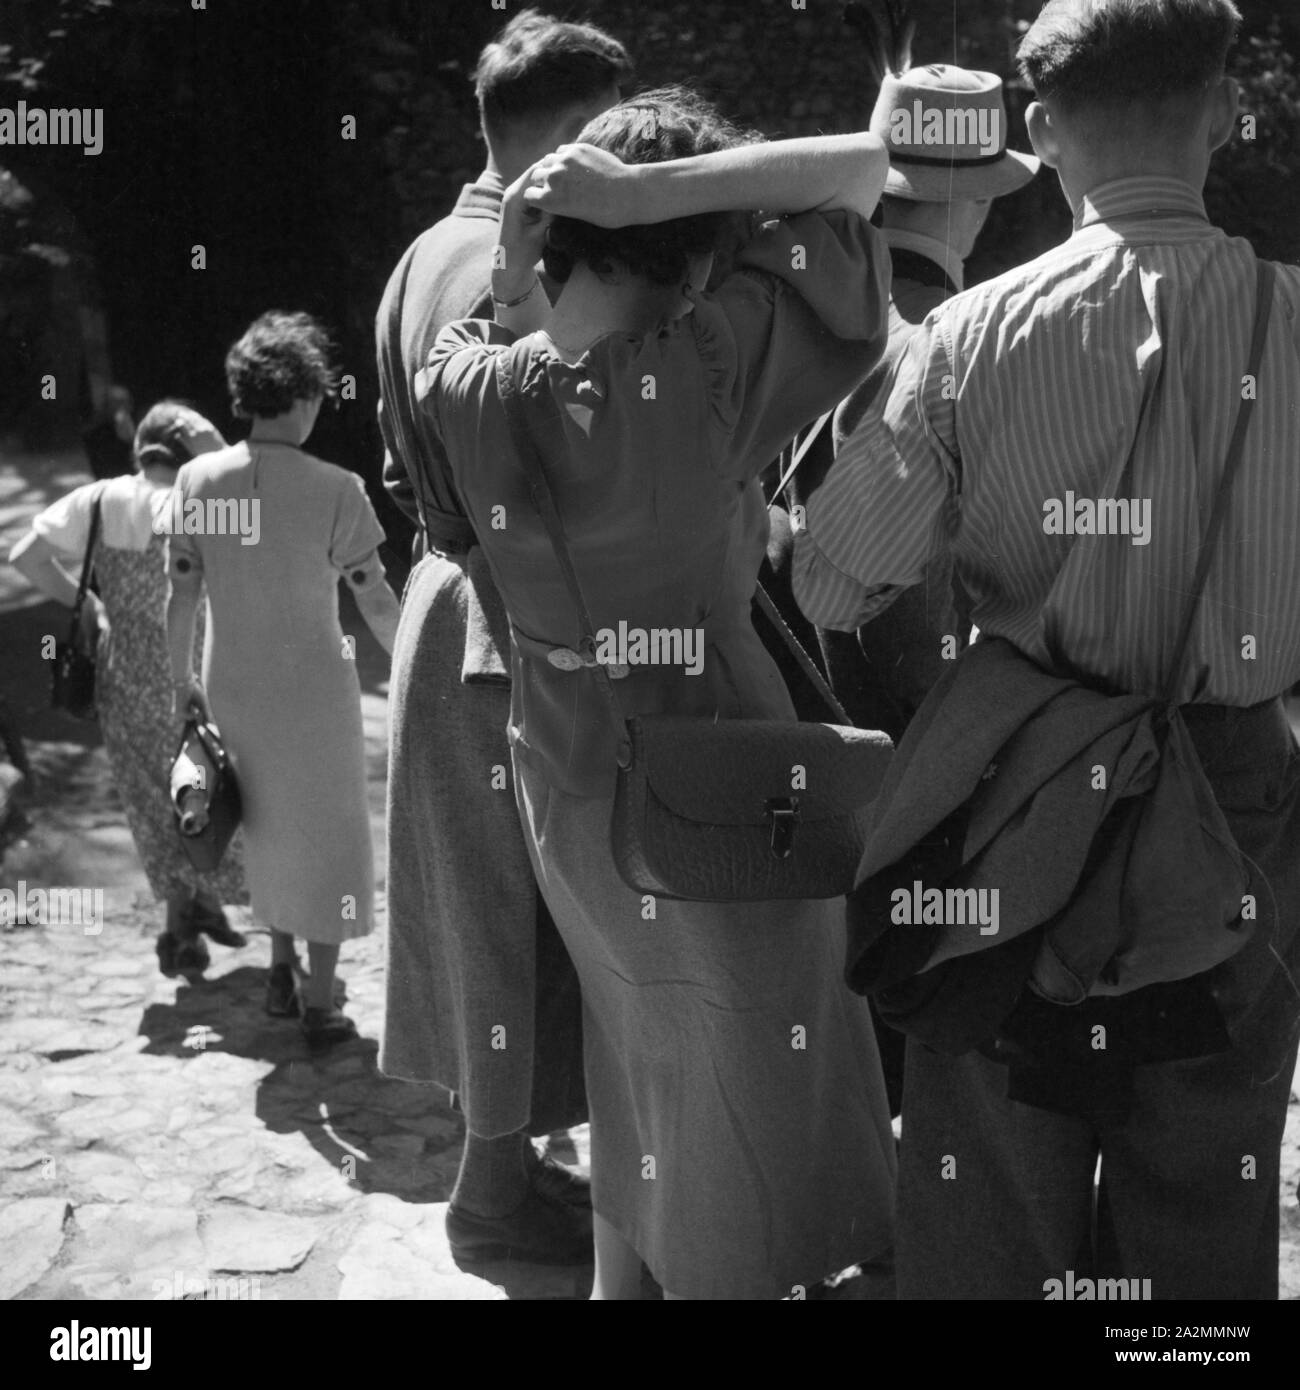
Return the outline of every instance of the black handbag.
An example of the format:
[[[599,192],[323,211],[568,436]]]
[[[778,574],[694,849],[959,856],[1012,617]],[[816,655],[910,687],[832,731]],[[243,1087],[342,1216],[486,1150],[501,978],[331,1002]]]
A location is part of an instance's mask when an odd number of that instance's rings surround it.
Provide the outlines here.
[[[241,820],[242,806],[238,785],[226,750],[216,727],[192,714],[186,721],[173,765],[171,784],[173,812],[183,851],[194,869],[200,872],[212,872],[217,869]]]
[[[89,720],[95,718],[96,653],[97,641],[84,635],[82,617],[100,526],[101,489],[94,501],[90,529],[67,638],[64,642],[56,642],[52,675],[51,703],[54,708],[60,709],[77,718]]]
[[[618,777],[611,830],[614,859],[621,877],[634,891],[674,899],[721,902],[838,897],[852,890],[864,847],[873,802],[894,749],[887,734],[853,728],[816,669],[760,589],[761,602],[844,725],[661,715],[624,717],[610,672],[596,657],[595,629],[583,597],[541,455],[530,429],[507,353],[498,356],[497,375],[506,416],[520,459],[530,469],[529,488],[549,535],[580,620],[582,638],[578,655],[600,685],[618,742]]]

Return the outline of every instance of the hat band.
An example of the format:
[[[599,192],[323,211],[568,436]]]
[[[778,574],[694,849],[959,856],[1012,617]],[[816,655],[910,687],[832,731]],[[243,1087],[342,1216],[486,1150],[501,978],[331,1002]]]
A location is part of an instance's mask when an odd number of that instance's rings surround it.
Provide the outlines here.
[[[890,164],[905,164],[953,167],[971,167],[986,166],[1003,161],[1007,156],[1008,151],[1004,149],[996,154],[971,158],[965,158],[954,156],[928,156],[890,153]]]

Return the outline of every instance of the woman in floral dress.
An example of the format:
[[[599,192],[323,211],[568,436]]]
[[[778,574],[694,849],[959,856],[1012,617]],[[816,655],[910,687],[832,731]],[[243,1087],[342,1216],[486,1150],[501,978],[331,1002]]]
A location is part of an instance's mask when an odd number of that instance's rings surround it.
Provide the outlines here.
[[[97,500],[100,507],[100,526],[94,554],[94,574],[100,594],[88,593],[82,619],[99,633],[96,679],[97,711],[114,778],[138,852],[155,897],[166,903],[166,922],[156,944],[161,968],[166,976],[199,974],[211,962],[203,934],[226,946],[243,946],[246,938],[229,926],[220,905],[248,903],[238,835],[215,873],[197,873],[183,853],[171,807],[169,780],[177,743],[165,626],[166,593],[165,516],[178,469],[193,456],[225,447],[221,435],[202,415],[179,403],[164,400],[148,411],[136,434],[133,448],[134,474],[81,486],[35,516],[29,533],[14,548],[10,560],[43,594],[71,608]]]

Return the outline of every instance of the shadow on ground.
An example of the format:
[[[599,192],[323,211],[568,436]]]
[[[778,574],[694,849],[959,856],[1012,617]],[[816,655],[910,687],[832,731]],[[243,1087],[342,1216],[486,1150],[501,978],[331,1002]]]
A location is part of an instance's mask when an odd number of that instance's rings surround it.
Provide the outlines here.
[[[139,1031],[150,1039],[146,1052],[192,1058],[196,1051],[222,1052],[275,1064],[257,1087],[256,1116],[275,1133],[301,1132],[327,1163],[365,1193],[386,1192],[412,1202],[445,1202],[450,1186],[446,1163],[430,1164],[441,1154],[457,1155],[463,1131],[459,1120],[442,1099],[440,1090],[385,1078],[377,1071],[377,1042],[363,1037],[313,1055],[294,1020],[273,1018],[263,1011],[266,971],[243,966],[221,976],[178,990],[175,1005],[152,1004],[145,1010]]]
[[[149,1040],[143,1052],[192,1059],[198,1052],[227,1054],[274,1064],[256,1087],[255,1115],[272,1133],[300,1133],[331,1168],[364,1194],[386,1193],[412,1205],[446,1202],[453,1184],[463,1138],[463,1124],[439,1088],[392,1080],[377,1071],[377,1042],[364,1037],[313,1055],[294,1020],[272,1018],[264,1013],[265,970],[241,966],[225,974],[178,989],[174,1004],[150,1004],[145,1010],[138,1031]],[[592,1267],[550,1269],[505,1261],[469,1264],[456,1261],[458,1269],[503,1287],[509,1299],[585,1299],[590,1291]],[[576,1161],[571,1148],[556,1150],[560,1161]]]

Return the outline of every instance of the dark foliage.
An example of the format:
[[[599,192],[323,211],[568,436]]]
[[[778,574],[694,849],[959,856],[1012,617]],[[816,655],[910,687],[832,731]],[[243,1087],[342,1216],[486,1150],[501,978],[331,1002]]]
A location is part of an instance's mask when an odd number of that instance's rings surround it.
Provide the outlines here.
[[[0,282],[0,428],[38,381],[50,335],[37,317],[53,264],[66,261],[83,302],[103,294],[116,373],[142,403],[169,393],[192,397],[223,429],[230,423],[221,374],[224,353],[250,319],[273,305],[308,311],[327,322],[341,347],[341,370],[357,379],[338,414],[323,419],[313,447],[367,475],[375,495],[381,452],[374,417],[373,314],[389,271],[410,239],[444,212],[483,163],[470,75],[480,48],[506,17],[484,0],[213,0],[199,12],[177,0],[5,0],[6,34],[0,49],[0,105],[103,106],[106,147],[97,158],[69,149],[5,148],[0,158]],[[542,8],[603,25],[630,46],[642,84],[694,83],[736,121],[774,137],[855,128],[865,122],[875,94],[861,37],[842,23],[842,0],[807,0],[807,9],[739,0],[600,0],[547,4]],[[1300,87],[1290,55],[1300,47],[1300,8],[1291,0],[1244,0],[1249,30],[1234,60],[1258,123],[1255,141],[1240,140],[1217,160],[1208,193],[1213,218],[1270,256],[1300,260]],[[915,0],[915,62],[954,61],[1011,75],[1018,33],[1039,8],[1035,0]],[[1069,219],[1054,180],[1047,174],[996,207],[971,268],[979,279],[1041,252],[1068,235]],[[1028,95],[1012,86],[1013,144],[1027,149],[1020,116]],[[207,270],[191,269],[192,246],[206,247]],[[356,139],[343,139],[344,117],[355,117]]]

